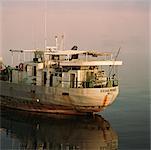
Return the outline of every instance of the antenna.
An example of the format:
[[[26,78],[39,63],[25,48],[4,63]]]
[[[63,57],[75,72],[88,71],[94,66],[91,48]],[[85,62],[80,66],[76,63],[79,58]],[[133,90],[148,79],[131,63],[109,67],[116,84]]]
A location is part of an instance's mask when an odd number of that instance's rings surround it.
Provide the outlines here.
[[[64,50],[64,33],[61,37],[61,39],[60,50]]]
[[[45,0],[44,3],[44,48],[46,51],[47,43],[47,0]]]
[[[56,44],[55,42],[56,46],[56,50],[58,50],[58,38],[59,37],[55,36],[55,40]]]
[[[121,46],[118,50],[114,60],[112,61],[114,61],[113,64],[113,65],[109,73],[109,78],[110,76],[112,71],[114,66],[115,66],[115,62],[120,52],[121,48]]]
[[[114,61],[116,61],[117,58],[120,52],[121,48],[121,46],[118,50],[118,51],[115,57]]]

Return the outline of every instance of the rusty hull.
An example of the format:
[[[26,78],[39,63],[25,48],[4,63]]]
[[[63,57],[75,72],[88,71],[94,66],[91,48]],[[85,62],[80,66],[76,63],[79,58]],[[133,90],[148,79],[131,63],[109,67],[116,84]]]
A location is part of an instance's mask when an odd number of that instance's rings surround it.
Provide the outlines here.
[[[22,100],[11,97],[5,96],[0,96],[0,104],[1,108],[9,108],[19,110],[30,111],[30,112],[47,113],[61,114],[72,115],[84,115],[90,113],[94,114],[92,113],[103,111],[104,108],[100,107],[92,106],[62,106],[64,105],[45,104],[40,102],[34,101],[22,101]]]

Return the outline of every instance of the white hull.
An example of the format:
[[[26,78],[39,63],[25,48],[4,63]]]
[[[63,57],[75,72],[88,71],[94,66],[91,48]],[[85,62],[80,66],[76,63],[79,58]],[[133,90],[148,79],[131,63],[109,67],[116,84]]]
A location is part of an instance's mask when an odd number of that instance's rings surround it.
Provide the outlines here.
[[[101,111],[106,107],[112,104],[117,96],[119,92],[119,88],[118,86],[114,87],[102,88],[68,88],[70,89],[56,87],[58,88],[42,86],[33,86],[29,85],[21,84],[10,83],[5,81],[1,81],[1,90],[0,94],[3,98],[6,97],[15,101],[15,98],[17,103],[21,103],[23,100],[25,104],[26,103],[34,102],[34,106],[37,102],[38,106],[39,104],[43,104],[47,106],[55,105],[56,106],[60,106],[60,109],[56,112],[60,112],[58,111],[61,110],[61,105],[63,108],[65,107],[73,109],[76,109],[76,111],[83,112],[96,112]],[[9,101],[5,104],[9,107]],[[2,98],[1,100],[1,104],[4,104]],[[17,105],[20,110],[20,105]],[[50,107],[48,112],[51,112]],[[22,104],[21,106],[25,108]]]

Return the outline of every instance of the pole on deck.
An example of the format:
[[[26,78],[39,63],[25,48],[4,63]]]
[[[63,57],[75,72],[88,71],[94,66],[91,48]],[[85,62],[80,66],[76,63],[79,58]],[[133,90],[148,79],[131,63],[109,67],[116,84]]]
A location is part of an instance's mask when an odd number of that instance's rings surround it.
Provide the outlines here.
[[[12,54],[12,68],[14,63],[13,62],[13,51]]]

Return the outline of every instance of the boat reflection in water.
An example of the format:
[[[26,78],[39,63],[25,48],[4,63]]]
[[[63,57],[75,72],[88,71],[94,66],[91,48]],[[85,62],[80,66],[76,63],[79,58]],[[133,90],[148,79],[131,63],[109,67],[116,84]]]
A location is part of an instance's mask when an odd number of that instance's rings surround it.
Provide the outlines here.
[[[23,112],[15,112],[6,110],[2,111],[1,122],[1,131],[0,129],[1,137],[1,149],[30,149],[61,150],[114,150],[118,149],[118,137],[115,131],[111,127],[108,121],[98,115],[93,116],[95,117],[81,116],[67,116],[53,115],[49,116],[43,115],[35,115]]]

